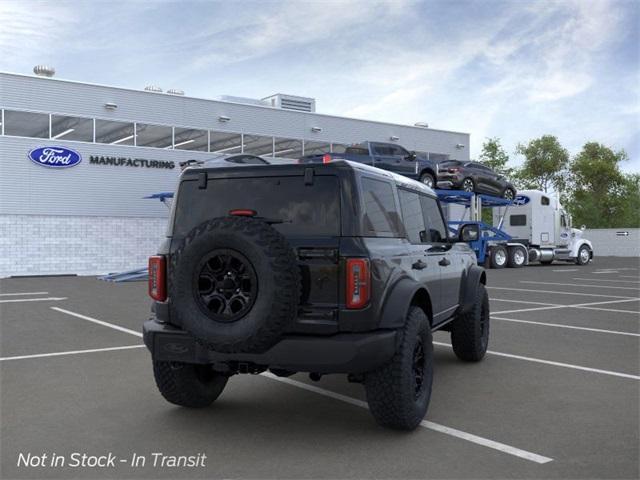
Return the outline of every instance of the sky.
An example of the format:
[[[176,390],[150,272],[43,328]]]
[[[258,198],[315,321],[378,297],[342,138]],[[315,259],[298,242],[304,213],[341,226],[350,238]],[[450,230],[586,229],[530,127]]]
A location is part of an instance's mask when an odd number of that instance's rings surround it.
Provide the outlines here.
[[[0,0],[0,71],[30,74],[35,64],[54,65],[59,78],[138,89],[150,84],[184,90],[188,96],[207,98],[228,95],[261,98],[277,92],[316,98],[318,113],[405,124],[425,121],[432,128],[471,133],[471,157],[477,157],[486,138],[499,137],[516,165],[523,159],[515,154],[516,145],[545,134],[555,135],[573,156],[586,141],[596,141],[627,153],[630,159],[622,165],[624,171],[640,173],[640,0],[492,1],[327,0],[321,1],[131,1]]]

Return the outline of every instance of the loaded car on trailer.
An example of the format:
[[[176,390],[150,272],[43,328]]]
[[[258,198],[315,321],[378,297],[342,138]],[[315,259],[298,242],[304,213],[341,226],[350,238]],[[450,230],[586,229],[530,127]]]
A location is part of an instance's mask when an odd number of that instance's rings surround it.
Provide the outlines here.
[[[317,165],[261,165],[223,168],[191,167],[183,172],[173,204],[168,236],[149,264],[149,292],[153,300],[153,318],[144,324],[144,340],[152,355],[154,376],[160,392],[169,402],[186,407],[207,407],[220,395],[232,374],[269,372],[280,377],[308,371],[314,380],[327,373],[346,373],[351,381],[364,383],[370,410],[380,424],[397,429],[414,429],[424,417],[430,400],[433,369],[432,331],[450,331],[454,353],[465,361],[479,361],[487,350],[489,330],[489,307],[484,270],[477,266],[473,251],[464,243],[475,230],[461,226],[459,238],[450,239],[436,194],[423,184],[379,169],[344,161]]]

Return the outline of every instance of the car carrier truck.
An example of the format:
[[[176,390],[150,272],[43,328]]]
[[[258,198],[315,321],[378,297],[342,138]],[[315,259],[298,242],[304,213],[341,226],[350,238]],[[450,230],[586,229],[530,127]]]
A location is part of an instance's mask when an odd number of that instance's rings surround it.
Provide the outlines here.
[[[584,226],[579,229],[573,228],[571,216],[565,211],[557,198],[537,190],[519,191],[511,206],[500,207],[493,209],[493,225],[511,237],[509,244],[522,244],[528,249],[528,262],[539,262],[543,264],[550,264],[555,260],[559,261],[574,262],[579,265],[585,265],[593,259],[593,247],[590,241],[583,238]]]

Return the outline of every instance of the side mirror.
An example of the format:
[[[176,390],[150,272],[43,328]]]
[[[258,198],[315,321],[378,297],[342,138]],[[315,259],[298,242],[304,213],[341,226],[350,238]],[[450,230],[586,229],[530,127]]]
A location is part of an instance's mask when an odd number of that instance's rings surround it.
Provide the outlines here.
[[[415,151],[412,151],[408,153],[410,154],[406,156],[406,159],[410,161],[415,161],[417,157]]]
[[[458,236],[458,240],[462,242],[469,242],[478,240],[480,237],[480,227],[476,224],[466,224],[461,226],[459,230]]]

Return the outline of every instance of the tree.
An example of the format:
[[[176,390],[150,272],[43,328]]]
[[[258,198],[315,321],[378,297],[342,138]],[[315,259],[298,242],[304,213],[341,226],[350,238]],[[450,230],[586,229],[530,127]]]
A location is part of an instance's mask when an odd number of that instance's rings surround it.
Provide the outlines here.
[[[516,152],[525,156],[525,161],[517,176],[519,181],[518,183],[528,187],[534,187],[547,193],[552,186],[556,191],[563,191],[566,181],[566,169],[569,162],[569,154],[567,150],[563,148],[556,137],[551,135],[543,135],[542,137],[531,140],[526,144],[518,144]]]
[[[487,138],[482,147],[482,151],[479,157],[479,161],[488,167],[501,174],[508,176],[512,173],[513,169],[506,166],[509,161],[509,156],[502,146],[499,138],[495,137],[491,138]]]
[[[592,228],[635,227],[640,226],[640,212],[638,207],[640,203],[640,192],[639,183],[640,175],[625,175],[621,172],[619,163],[628,159],[626,153],[622,150],[615,152],[608,147],[596,142],[590,142],[585,144],[579,154],[574,157],[569,168],[569,197],[567,203],[568,209],[572,213],[576,225],[584,224]]]

